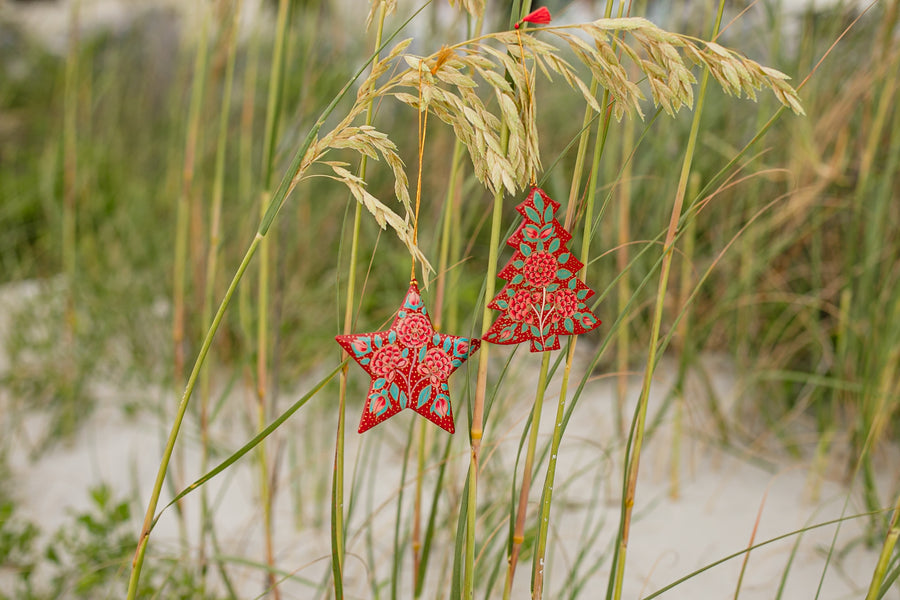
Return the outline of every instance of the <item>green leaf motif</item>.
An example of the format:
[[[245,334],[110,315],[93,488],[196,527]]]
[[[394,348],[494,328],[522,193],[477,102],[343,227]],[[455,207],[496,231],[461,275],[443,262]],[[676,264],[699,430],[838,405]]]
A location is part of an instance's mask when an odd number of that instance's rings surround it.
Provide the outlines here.
[[[423,388],[419,394],[417,401],[417,408],[420,408],[426,404],[430,400],[432,391],[432,385],[428,385],[424,388]]]
[[[535,222],[540,222],[540,216],[537,211],[536,211],[530,207],[526,206],[525,208],[526,216],[529,219]]]
[[[549,246],[548,251],[552,253],[556,252],[560,247],[561,243],[558,237],[554,237]],[[560,260],[561,264],[565,261]]]
[[[543,213],[545,206],[543,197],[540,193],[536,192],[533,197],[534,204],[538,212]]]
[[[556,275],[557,279],[564,280],[571,278],[573,274],[567,269],[561,269],[557,271]]]
[[[567,317],[564,321],[564,326],[565,330],[571,334],[574,333],[574,323],[571,317]]]
[[[526,257],[530,256],[532,252],[531,247],[526,244],[522,243],[519,247],[520,252]]]
[[[560,264],[564,264],[568,262],[570,257],[570,253],[563,253],[559,255],[557,260]]]

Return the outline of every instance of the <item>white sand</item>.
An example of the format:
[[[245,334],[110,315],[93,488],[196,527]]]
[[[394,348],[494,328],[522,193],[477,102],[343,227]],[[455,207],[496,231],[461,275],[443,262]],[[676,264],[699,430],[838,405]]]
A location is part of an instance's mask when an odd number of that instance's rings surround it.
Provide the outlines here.
[[[809,461],[789,460],[771,449],[765,459],[776,465],[774,474],[702,441],[713,430],[701,396],[692,396],[685,414],[679,499],[669,498],[671,427],[664,425],[644,450],[623,598],[640,598],[747,545],[762,506],[757,542],[840,516],[848,491],[839,481],[824,480],[819,501],[812,502],[808,486]],[[71,444],[54,448],[31,462],[26,448],[42,425],[40,417],[30,417],[15,431],[11,457],[15,494],[21,501],[21,516],[40,523],[49,532],[89,507],[88,487],[106,481],[118,496],[135,497],[135,534],[155,473],[167,427],[146,414],[131,422],[118,407],[123,394],[110,387],[101,392],[100,406]],[[612,432],[613,380],[589,383],[561,449],[552,521],[549,599],[563,584],[587,516],[605,523],[591,545],[594,558],[607,552],[618,521],[621,457]],[[292,417],[278,444],[294,443],[301,462],[294,474],[286,457],[280,463],[275,545],[279,568],[321,582],[329,554],[328,511],[334,411],[325,406],[336,398],[333,385]],[[224,554],[263,561],[255,461],[252,454],[208,485],[209,497],[214,500],[216,529]],[[363,485],[361,507],[373,506],[377,578],[388,578],[403,448],[413,413],[407,411],[377,428],[382,441],[374,488]],[[527,377],[519,373],[523,391],[519,399],[498,412],[498,423],[486,433],[485,469],[508,477],[521,429],[521,416],[531,401]],[[787,580],[785,599],[814,598],[834,530],[831,525],[804,535]],[[829,567],[819,599],[861,598],[877,555],[856,544]],[[773,598],[796,537],[756,550],[749,560],[740,597],[748,600]],[[742,561],[736,558],[662,595],[668,599],[733,597]],[[347,588],[350,598],[369,598],[363,531],[368,517],[358,507],[349,525]],[[215,442],[232,451],[250,438],[245,401],[237,393],[216,425]],[[352,395],[348,411],[347,490],[358,451],[369,457],[379,438],[355,434],[358,404]],[[171,510],[164,515],[151,539],[152,550],[178,555],[179,521]],[[186,422],[179,446],[188,481],[201,474],[195,422]],[[458,432],[454,441],[455,466],[448,475],[445,502],[460,493],[466,462],[465,433]],[[253,569],[236,568],[235,575],[242,597],[253,598],[262,590],[262,575]],[[444,531],[429,576],[429,586],[444,587],[435,577],[449,578],[449,566],[441,568],[453,531]],[[720,372],[713,380],[721,398],[727,399],[734,379],[722,359],[704,362]],[[608,574],[608,559],[584,588],[581,598],[601,597]],[[541,430],[549,436],[556,409],[557,381],[550,385]],[[186,499],[188,539],[196,540],[199,493]],[[289,487],[299,483],[307,526],[293,527],[294,504]],[[836,547],[841,551],[863,530],[859,521],[845,523]],[[514,598],[528,598],[529,560],[519,570]],[[311,598],[313,594],[301,584],[286,582],[283,598]],[[651,402],[651,416],[658,406],[669,377],[661,374]],[[508,485],[482,484],[483,492],[502,502]],[[408,472],[404,513],[411,520],[412,469]],[[400,590],[409,598],[409,549]],[[517,363],[528,372],[539,359],[522,354]],[[846,514],[861,512],[857,494],[853,494]],[[530,516],[535,515],[541,491],[533,488]],[[599,485],[599,506],[589,506],[595,484]],[[425,502],[431,502],[431,477],[425,487]],[[317,514],[325,519],[319,527],[312,524]],[[583,467],[588,470],[578,479],[570,478]],[[464,427],[465,417],[457,414],[457,427]],[[480,541],[491,532],[479,530]],[[893,484],[886,474],[885,490]],[[162,394],[142,391],[145,397]]]

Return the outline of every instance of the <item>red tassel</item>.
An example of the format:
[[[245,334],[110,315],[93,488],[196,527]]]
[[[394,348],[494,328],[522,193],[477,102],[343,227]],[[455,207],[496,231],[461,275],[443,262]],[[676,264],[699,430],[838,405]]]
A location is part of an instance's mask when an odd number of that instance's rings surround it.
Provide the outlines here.
[[[517,30],[521,25],[521,24],[526,22],[536,24],[547,24],[551,22],[551,15],[549,11],[546,7],[541,7],[529,14],[518,22],[515,26]]]

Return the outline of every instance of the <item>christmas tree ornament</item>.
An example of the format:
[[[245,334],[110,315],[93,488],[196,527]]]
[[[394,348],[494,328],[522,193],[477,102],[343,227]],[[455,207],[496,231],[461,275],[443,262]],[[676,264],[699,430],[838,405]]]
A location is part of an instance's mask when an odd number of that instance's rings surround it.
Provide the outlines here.
[[[449,395],[448,378],[480,345],[479,340],[435,332],[419,291],[417,283],[414,279],[390,328],[381,332],[337,336],[336,340],[348,353],[372,378],[359,427],[360,434],[387,419],[408,407],[452,434],[455,430],[453,414]]]
[[[595,294],[576,274],[583,265],[566,246],[572,236],[559,222],[555,215],[561,206],[538,187],[532,187],[530,194],[516,209],[525,220],[507,242],[516,252],[498,275],[508,282],[489,304],[489,308],[502,312],[481,340],[495,344],[515,344],[530,341],[532,353],[560,349],[559,337],[565,335],[579,335],[594,329],[601,324],[585,302]]]
[[[449,393],[448,378],[481,345],[479,340],[436,332],[423,302],[415,276],[415,256],[413,254],[409,288],[390,328],[380,332],[336,336],[336,342],[372,377],[358,431],[362,433],[395,415],[408,407],[452,434],[455,430],[453,413]],[[413,237],[413,243],[417,246],[418,219],[421,196],[421,181],[424,140],[427,122],[427,106],[423,106],[421,94],[421,77],[422,61],[420,65],[419,128],[419,171],[417,185]]]

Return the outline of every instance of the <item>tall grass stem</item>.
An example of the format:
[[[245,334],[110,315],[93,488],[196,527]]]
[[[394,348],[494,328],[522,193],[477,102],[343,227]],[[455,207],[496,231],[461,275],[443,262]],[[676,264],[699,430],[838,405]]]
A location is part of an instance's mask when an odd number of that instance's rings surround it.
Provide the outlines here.
[[[530,423],[530,430],[523,471],[520,493],[514,521],[515,525],[511,541],[507,572],[503,595],[504,600],[508,600],[511,593],[516,569],[521,548],[525,540],[525,525],[528,500],[534,468],[534,459],[536,450],[544,396],[547,388],[547,378],[550,361],[550,352],[544,351],[542,356]]]
[[[227,50],[227,57],[225,79],[223,84],[212,193],[210,201],[209,245],[207,254],[204,301],[202,315],[203,326],[209,329],[213,315],[215,287],[218,274],[218,262],[221,239],[221,221],[224,190],[225,164],[230,117],[231,103],[237,48],[236,38],[238,18],[241,8],[242,0],[237,0],[232,7],[231,21],[224,26],[222,44]],[[206,472],[209,458],[209,407],[212,365],[208,365],[201,373],[200,424],[201,452],[201,471]],[[201,517],[199,542],[199,550],[201,570],[201,588],[205,583],[205,557],[206,539],[212,528],[207,495],[205,489],[201,493]]]
[[[666,236],[649,342],[648,357],[633,425],[633,435],[626,450],[625,482],[620,527],[607,596],[620,600],[624,582],[625,564],[638,476],[648,402],[654,372],[657,361],[656,357],[675,239],[677,233],[694,155],[709,75],[709,71],[705,68],[698,92],[694,113],[671,216]],[[719,32],[724,8],[724,0],[720,1],[712,38]]]
[[[327,119],[375,57],[371,55],[332,99],[322,112],[298,147],[258,227],[256,234],[248,247],[236,272],[224,295],[210,328],[206,333],[177,410],[163,454],[146,512],[143,526],[138,540],[129,581],[127,600],[134,600],[137,594],[143,563],[156,509],[177,437],[201,368],[226,310],[237,287],[266,234],[292,191],[304,156]],[[423,10],[424,6],[415,11],[378,49],[378,53],[394,39],[410,20]]]

